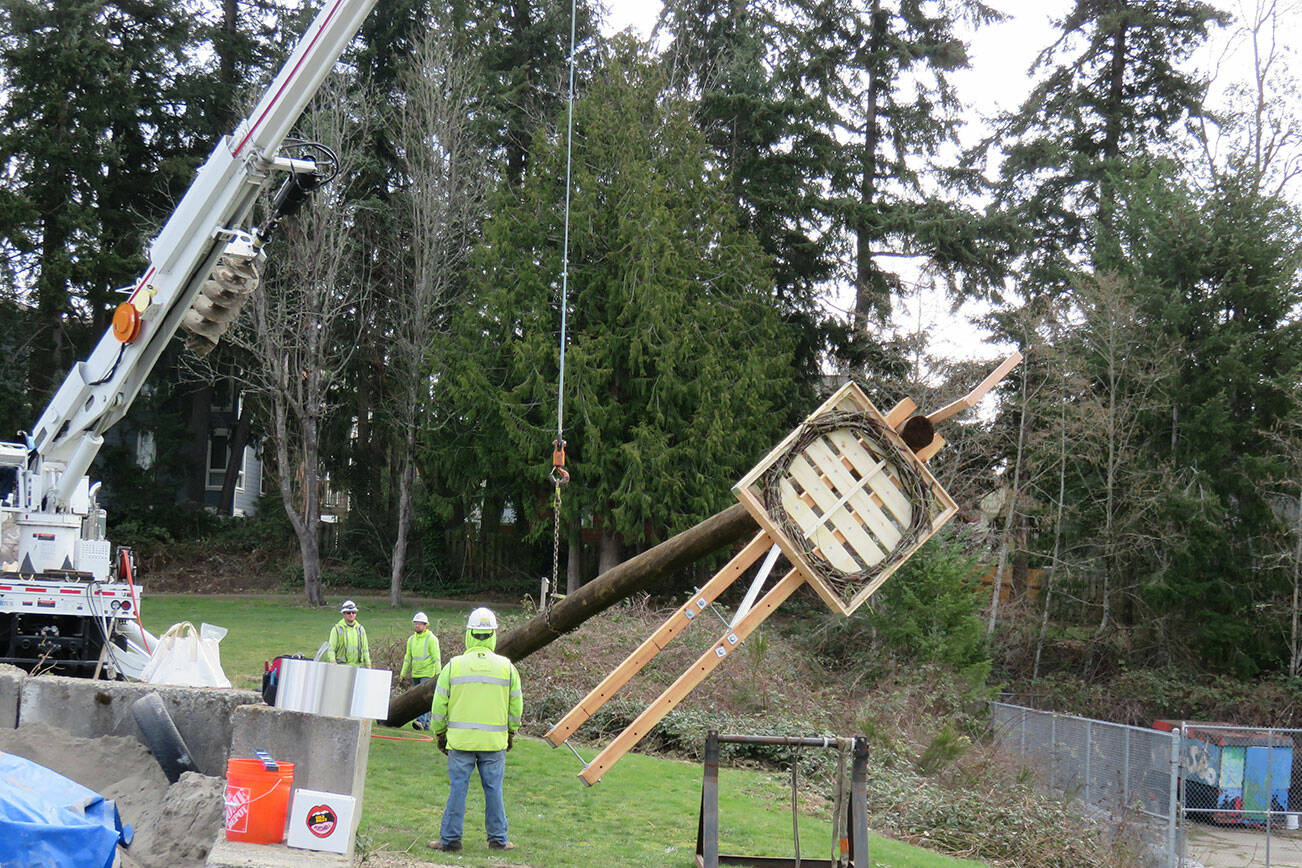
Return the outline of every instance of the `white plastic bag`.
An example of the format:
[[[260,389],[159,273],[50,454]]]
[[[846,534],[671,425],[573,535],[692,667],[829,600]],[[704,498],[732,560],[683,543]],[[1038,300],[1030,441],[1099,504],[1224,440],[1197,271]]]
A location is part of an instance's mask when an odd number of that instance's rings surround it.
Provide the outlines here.
[[[229,688],[231,684],[220,666],[219,639],[203,637],[189,621],[172,625],[158,640],[140,678],[147,683],[176,686]]]

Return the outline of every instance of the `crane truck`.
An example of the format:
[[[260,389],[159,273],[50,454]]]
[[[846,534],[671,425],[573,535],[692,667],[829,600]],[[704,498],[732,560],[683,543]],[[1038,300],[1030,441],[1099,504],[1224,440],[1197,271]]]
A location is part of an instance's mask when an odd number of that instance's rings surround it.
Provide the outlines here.
[[[265,244],[278,223],[293,213],[338,168],[332,152],[321,144],[288,142],[289,132],[371,10],[375,0],[328,0],[249,115],[219,141],[148,250],[148,265],[114,313],[111,326],[88,356],[70,370],[34,426],[16,442],[0,442],[0,661],[27,669],[114,678],[140,677],[154,641],[140,620],[141,588],[134,583],[132,552],[105,539],[106,512],[98,504],[99,485],[86,476],[108,429],[124,416],[177,329],[188,332],[187,344],[198,353],[211,351],[258,284]],[[279,183],[262,225],[247,226],[260,194]]]

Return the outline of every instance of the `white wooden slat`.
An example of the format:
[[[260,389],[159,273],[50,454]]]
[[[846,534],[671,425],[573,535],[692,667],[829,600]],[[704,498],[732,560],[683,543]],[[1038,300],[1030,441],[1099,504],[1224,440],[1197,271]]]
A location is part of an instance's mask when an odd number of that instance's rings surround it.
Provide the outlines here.
[[[896,471],[892,461],[881,457],[873,447],[848,430],[841,429],[829,433],[828,438],[835,445],[842,456],[853,464],[857,472],[867,480],[867,486],[875,496],[875,502],[884,505],[902,526],[908,527],[912,519],[912,504],[899,487],[898,481],[891,475]]]
[[[881,460],[849,431],[838,430],[830,432],[829,436],[841,452],[854,463],[857,471],[867,479],[869,487],[880,496],[884,503],[895,517],[906,528],[912,520],[912,508],[908,499],[900,489],[896,480],[878,470],[877,465]],[[900,461],[908,460],[901,456],[893,460]]]
[[[797,523],[805,537],[822,557],[838,569],[848,573],[857,572],[860,568],[852,556],[845,548],[828,525],[825,517],[814,509],[808,501],[814,499],[811,493],[797,494],[790,480],[784,477],[780,482],[781,500],[784,508]]]
[[[832,529],[839,530],[847,541],[847,545],[864,560],[865,565],[870,564],[875,553],[881,551],[860,522],[849,510],[837,507],[838,497],[826,479],[819,474],[805,456],[801,454],[793,457],[787,472],[813,496],[820,511],[824,512],[826,521]],[[859,566],[847,570],[831,557],[827,559],[844,572],[852,573],[861,570]],[[824,546],[820,538],[819,545]]]
[[[858,480],[842,465],[839,454],[822,442],[811,443],[807,452],[841,492],[840,502],[846,504],[857,520],[865,526],[874,539],[873,549],[860,552],[871,565],[879,562],[896,544],[902,535],[902,531],[880,508],[881,499],[873,497],[873,492],[865,487],[868,480],[864,478]]]
[[[882,458],[849,429],[834,429],[824,435],[832,444],[842,457],[852,461],[856,471],[867,481],[876,476],[889,473],[893,468],[889,462]],[[856,457],[852,459],[852,452]]]
[[[780,501],[788,515],[807,538],[823,521],[822,516],[814,511],[806,501],[796,491],[790,479],[783,477],[780,482]]]

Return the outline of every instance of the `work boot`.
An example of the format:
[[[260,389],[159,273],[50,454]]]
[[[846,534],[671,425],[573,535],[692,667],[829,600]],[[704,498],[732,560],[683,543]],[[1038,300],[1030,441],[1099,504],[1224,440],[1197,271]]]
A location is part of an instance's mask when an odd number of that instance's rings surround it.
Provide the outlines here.
[[[503,842],[490,841],[488,843],[490,849],[495,850],[512,850],[516,848],[515,844],[509,841]]]
[[[428,842],[427,847],[433,850],[447,852],[456,852],[462,850],[461,842],[459,841],[444,843],[440,840],[436,839]]]

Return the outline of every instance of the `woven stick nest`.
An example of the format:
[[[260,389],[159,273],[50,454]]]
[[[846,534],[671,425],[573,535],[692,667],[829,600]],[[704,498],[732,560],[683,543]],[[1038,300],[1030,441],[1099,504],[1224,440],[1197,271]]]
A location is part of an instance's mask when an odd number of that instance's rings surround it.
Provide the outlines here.
[[[833,410],[803,424],[791,446],[760,478],[765,508],[810,567],[847,603],[877,576],[902,560],[920,539],[926,538],[932,528],[932,516],[939,511],[937,500],[931,486],[915,462],[896,457],[900,448],[888,435],[886,426],[879,416],[863,411]],[[847,573],[832,564],[807,537],[782,503],[780,482],[787,476],[791,462],[817,440],[836,430],[848,431],[863,441],[877,457],[887,463],[889,474],[911,506],[911,521],[881,561],[857,572]]]

